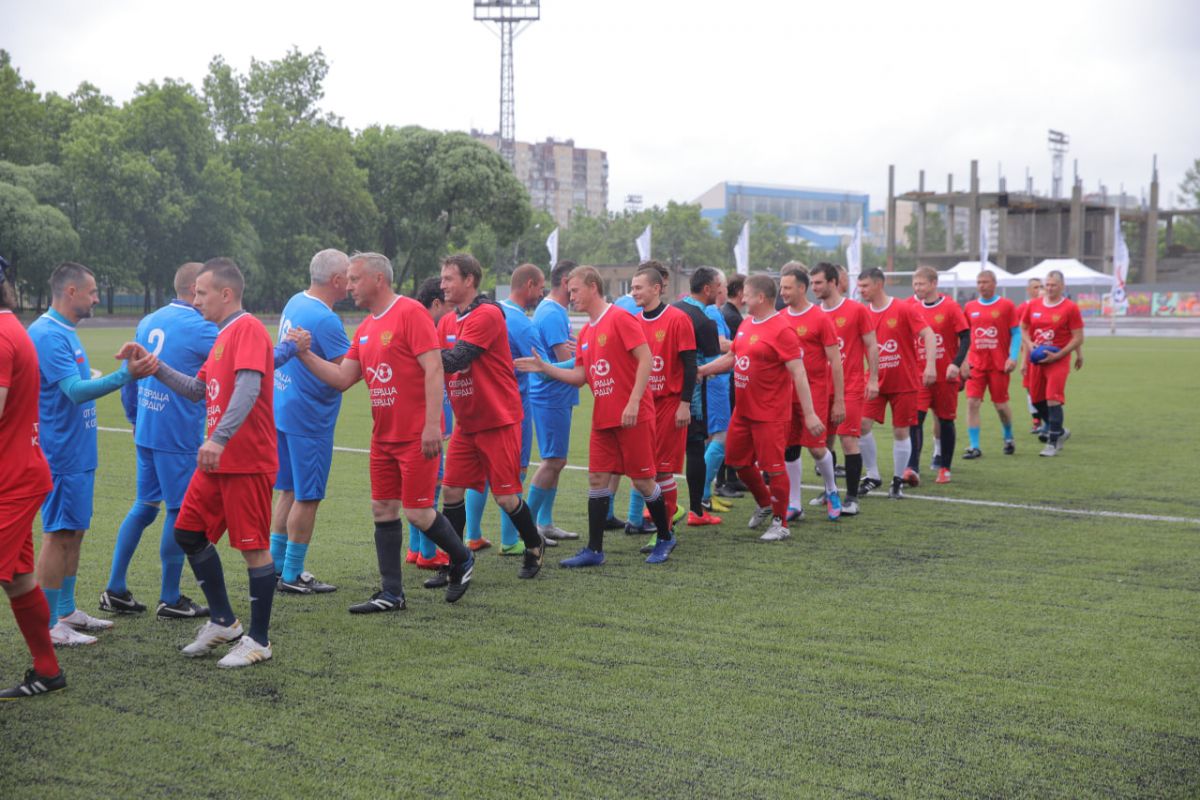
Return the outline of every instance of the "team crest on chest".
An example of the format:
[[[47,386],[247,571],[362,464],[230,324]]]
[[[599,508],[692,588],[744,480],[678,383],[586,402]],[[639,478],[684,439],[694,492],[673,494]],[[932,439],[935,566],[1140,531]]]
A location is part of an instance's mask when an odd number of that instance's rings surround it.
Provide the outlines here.
[[[805,336],[808,330],[806,326],[801,325],[796,328],[798,336]]]
[[[380,340],[383,347],[388,347],[393,338],[393,332],[389,330],[386,330],[381,333]]]
[[[944,314],[938,313],[940,314],[936,314],[934,318],[936,323],[940,323],[944,322],[945,318]]]
[[[655,331],[655,337],[656,341],[661,342],[665,340],[666,330],[660,329]]]
[[[1054,314],[1051,318],[1053,322],[1057,323],[1060,319],[1060,315],[1058,314]]]
[[[605,346],[607,342],[607,335],[602,333],[597,336],[597,342],[600,347]]]
[[[898,324],[898,318],[888,318],[886,321],[886,325],[890,328],[895,328]]]
[[[750,343],[752,344],[756,343],[759,339],[759,337],[757,334],[753,334],[750,338]]]
[[[220,361],[223,355],[224,349],[224,343],[215,345],[213,352],[213,357],[215,361]]]
[[[991,313],[992,318],[995,319],[999,317],[1000,315],[1000,311],[998,310],[992,310]]]
[[[835,319],[835,324],[839,327],[844,327],[847,321],[845,317],[840,316]]]

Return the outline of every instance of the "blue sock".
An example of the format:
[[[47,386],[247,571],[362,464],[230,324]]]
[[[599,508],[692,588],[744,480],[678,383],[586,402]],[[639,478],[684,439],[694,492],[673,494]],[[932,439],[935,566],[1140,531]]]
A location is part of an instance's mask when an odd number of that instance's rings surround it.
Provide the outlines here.
[[[536,516],[536,524],[546,526],[554,526],[553,510],[556,499],[557,491],[557,487],[549,489],[539,489],[543,494],[543,502],[538,508]]]
[[[56,625],[58,618],[57,608],[61,589],[51,589],[43,586],[42,590],[46,598],[49,609],[49,625],[51,629]]]
[[[410,552],[421,554],[424,537],[423,532],[414,525],[410,523],[408,527],[409,531],[409,544],[408,548]]]
[[[1005,441],[1011,441],[1013,438],[1012,424],[1008,423],[1006,424],[1002,423],[1003,432],[1003,436]]]
[[[467,541],[482,539],[481,522],[488,494],[467,488],[465,497],[466,517],[465,537]]]
[[[725,446],[723,442],[713,440],[708,443],[705,450],[705,457],[706,473],[703,494],[703,501],[711,500],[713,482],[725,456]]]
[[[283,580],[289,582],[295,582],[304,570],[305,557],[309,546],[307,543],[289,542],[287,547],[282,575]]]
[[[627,519],[630,524],[636,527],[642,525],[643,511],[645,507],[645,502],[641,493],[631,487],[630,492],[628,515]]]
[[[608,502],[607,517],[610,519],[614,517],[614,504],[615,494],[610,493],[608,497]]]
[[[262,645],[269,645],[269,627],[273,597],[277,585],[273,563],[248,569],[249,579],[250,613],[251,619],[248,635],[256,642]]]
[[[178,602],[180,598],[180,582],[185,556],[174,537],[174,525],[180,509],[168,509],[164,521],[159,551],[161,563],[162,578],[160,601],[170,604]]]
[[[437,548],[436,544],[429,536],[422,533],[420,542],[421,546],[421,556],[427,560],[432,559],[437,556]],[[435,488],[434,507],[436,510],[440,497],[440,484]],[[439,481],[442,473],[439,470]]]
[[[59,618],[68,616],[76,610],[75,595],[75,587],[78,576],[72,575],[63,577],[58,604],[58,614]]]
[[[970,446],[973,449],[980,449],[980,427],[969,427],[968,431]]]
[[[135,501],[118,530],[113,553],[107,590],[121,594],[127,590],[126,576],[129,565],[144,531],[156,518],[159,510],[157,505]]]
[[[200,552],[186,556],[209,605],[211,621],[218,625],[231,626],[236,619],[230,604],[224,579],[222,566],[218,551],[209,543]]]
[[[527,494],[526,502],[536,523],[540,526],[547,524],[542,521],[542,509],[547,500],[552,500],[552,494],[553,490],[547,490],[535,485],[531,485]]]
[[[270,552],[274,563],[278,572],[276,574],[281,576],[281,572],[284,566],[288,542],[287,533],[272,532],[270,535]]]

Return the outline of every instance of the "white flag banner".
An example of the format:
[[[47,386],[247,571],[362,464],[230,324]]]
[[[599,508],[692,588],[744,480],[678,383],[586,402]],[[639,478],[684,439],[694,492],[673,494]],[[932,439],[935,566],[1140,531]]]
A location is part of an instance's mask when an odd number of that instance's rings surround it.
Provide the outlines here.
[[[989,259],[990,218],[987,211],[981,209],[980,214],[980,232],[979,236],[980,254],[980,270],[986,269]]]
[[[750,222],[746,221],[743,226],[733,250],[737,274],[745,276],[749,274],[749,246]]]
[[[862,220],[861,215],[856,224],[852,238],[846,252],[849,292],[852,299],[857,299],[858,292],[857,287],[857,282],[862,269]]]
[[[647,225],[646,229],[635,241],[637,248],[640,262],[644,262],[651,259],[651,225]]]
[[[558,249],[559,229],[557,226],[549,235],[546,241],[546,246],[550,255],[550,268],[553,269],[556,265],[558,261]]]
[[[1118,313],[1118,308],[1122,309],[1120,313],[1124,313],[1123,309],[1126,301],[1126,282],[1129,268],[1130,254],[1121,228],[1119,210],[1115,213],[1114,224],[1113,269],[1114,284],[1112,290],[1113,310],[1114,314]]]

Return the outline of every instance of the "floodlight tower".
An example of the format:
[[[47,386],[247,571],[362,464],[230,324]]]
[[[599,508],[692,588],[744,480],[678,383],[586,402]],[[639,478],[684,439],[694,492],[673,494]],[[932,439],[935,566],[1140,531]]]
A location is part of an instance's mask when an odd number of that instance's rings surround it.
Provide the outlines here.
[[[501,43],[500,118],[499,139],[499,152],[511,167],[515,167],[515,120],[513,64],[513,42],[516,36],[531,24],[540,18],[540,0],[474,0],[474,20],[496,25]]]
[[[1048,141],[1049,149],[1052,155],[1052,198],[1057,199],[1061,197],[1063,161],[1063,157],[1069,149],[1069,136],[1063,132],[1050,129],[1048,133]]]

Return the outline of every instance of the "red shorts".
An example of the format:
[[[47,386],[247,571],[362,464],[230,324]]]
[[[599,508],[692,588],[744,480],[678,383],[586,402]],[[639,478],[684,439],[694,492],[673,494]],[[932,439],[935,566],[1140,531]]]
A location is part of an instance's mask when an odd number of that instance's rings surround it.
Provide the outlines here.
[[[0,581],[11,582],[16,575],[35,572],[34,550],[32,532],[33,521],[47,495],[43,493],[30,496],[0,499]]]
[[[804,422],[804,417],[802,409],[798,402],[793,402],[787,442],[788,447],[797,445],[810,448],[825,447],[826,443],[826,434],[822,433],[820,437],[811,435]],[[820,382],[810,382],[810,391],[815,412],[823,424],[828,428],[831,396],[828,392],[825,384]]]
[[[652,420],[646,419],[629,428],[617,427],[592,430],[589,445],[589,473],[600,473],[623,474],[631,478],[654,478],[656,474],[654,446],[655,436],[655,427]]]
[[[786,441],[791,421],[765,422],[748,420],[734,410],[726,436],[726,463],[733,467],[742,467],[756,465],[761,470],[773,473],[782,472],[784,468]]]
[[[953,382],[937,381],[933,386],[923,387],[917,391],[917,411],[932,411],[939,420],[955,420],[958,403],[959,380]]]
[[[235,549],[245,551],[268,549],[272,510],[272,490],[275,477],[274,473],[257,473],[239,474],[207,472],[196,470],[190,480],[175,525],[177,529],[204,532],[211,543],[217,543],[228,529],[230,545]]]
[[[892,424],[894,428],[907,427],[915,425],[917,420],[917,391],[885,394],[881,393],[873,400],[868,400],[864,402],[863,416],[874,420],[878,423],[883,423],[887,406],[891,405],[892,415]]]
[[[369,467],[372,500],[400,500],[403,507],[411,509],[434,507],[441,457],[427,458],[422,454],[420,439],[404,442],[393,442],[377,441],[373,439],[370,448]]]
[[[1071,360],[1068,356],[1045,366],[1037,365],[1031,365],[1028,371],[1029,375],[1029,390],[1031,398],[1034,403],[1045,401],[1054,401],[1060,404],[1065,403],[1065,386],[1070,373],[1070,366]]]
[[[861,436],[861,425],[864,399],[862,391],[856,392],[847,392],[844,397],[845,413],[844,419],[838,426],[836,431],[837,435],[857,437]],[[833,398],[831,393],[828,407],[830,415],[829,420],[832,414]]]
[[[1025,363],[1026,367],[1025,371],[1022,377],[1022,386],[1028,391],[1031,387],[1031,381],[1033,365],[1026,359]]]
[[[978,370],[972,369],[967,381],[966,392],[968,398],[977,399],[983,399],[986,390],[993,403],[1004,403],[1009,401],[1009,389],[1011,374],[1002,370]]]
[[[444,486],[463,487],[485,492],[489,486],[493,495],[509,495],[522,493],[521,468],[521,422],[471,433],[464,432],[456,426],[447,447],[443,481]]]
[[[664,396],[655,399],[655,465],[658,473],[673,474],[680,473],[683,469],[688,427],[676,427],[675,416],[680,405],[681,398],[674,396]]]

